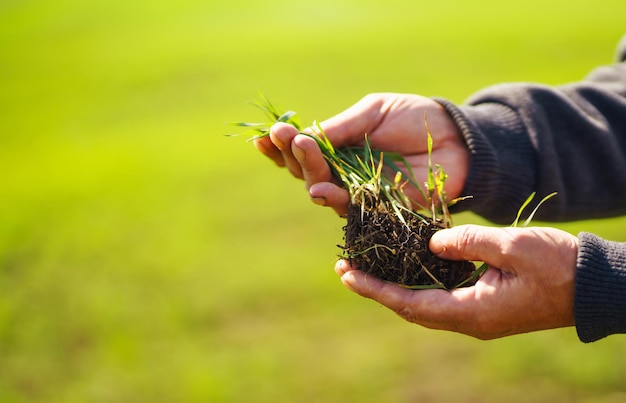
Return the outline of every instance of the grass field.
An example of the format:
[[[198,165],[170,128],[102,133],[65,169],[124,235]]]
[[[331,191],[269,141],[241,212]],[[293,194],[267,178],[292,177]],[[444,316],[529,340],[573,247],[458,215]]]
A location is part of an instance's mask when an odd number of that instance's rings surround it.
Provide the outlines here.
[[[542,332],[486,342],[409,325],[376,304],[344,290],[332,270],[343,223],[329,211],[311,205],[301,184],[260,156],[244,138],[224,138],[231,129],[224,122],[256,119],[259,115],[246,104],[260,90],[285,107],[299,111],[303,120],[323,119],[351,105],[370,91],[397,91],[444,97],[460,103],[475,90],[503,81],[532,81],[555,84],[578,80],[596,65],[611,63],[615,46],[626,28],[626,1],[536,0],[505,2],[451,0],[447,2],[343,0],[313,2],[194,0],[170,2],[100,0],[8,1],[0,4],[0,402],[490,402],[618,402],[626,398],[626,339],[617,335],[587,346],[579,342],[573,329]],[[583,230],[626,242],[625,218],[558,225],[573,233]],[[457,223],[485,221],[467,214],[457,217]]]

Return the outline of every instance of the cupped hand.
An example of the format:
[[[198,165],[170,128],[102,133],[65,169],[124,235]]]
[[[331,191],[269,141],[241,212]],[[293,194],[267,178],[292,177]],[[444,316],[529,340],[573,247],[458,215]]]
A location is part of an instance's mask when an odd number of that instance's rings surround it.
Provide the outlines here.
[[[578,250],[578,239],[569,233],[553,228],[498,228],[467,225],[439,231],[430,241],[430,250],[444,259],[483,261],[490,266],[474,286],[450,291],[438,290],[410,290],[367,275],[351,266],[344,259],[338,262],[335,269],[347,287],[362,296],[375,300],[393,311],[406,320],[429,328],[455,331],[485,340],[516,334],[574,325],[573,305],[576,263]]]
[[[450,200],[461,195],[469,167],[469,153],[456,124],[441,105],[429,98],[411,94],[378,93],[368,95],[348,109],[320,124],[330,142],[336,147],[363,145],[366,133],[372,148],[382,151],[395,152],[403,156],[412,169],[418,183],[425,183],[428,164],[427,140],[425,117],[433,139],[432,161],[444,167],[449,176],[445,189]],[[312,138],[301,134],[292,126],[282,123],[273,125],[269,136],[255,141],[257,148],[277,164],[288,168],[292,175],[304,180],[313,202],[331,207],[340,215],[345,214],[349,200],[347,192],[337,183],[324,159],[318,146]],[[408,189],[407,194],[419,203],[425,203],[417,189]]]

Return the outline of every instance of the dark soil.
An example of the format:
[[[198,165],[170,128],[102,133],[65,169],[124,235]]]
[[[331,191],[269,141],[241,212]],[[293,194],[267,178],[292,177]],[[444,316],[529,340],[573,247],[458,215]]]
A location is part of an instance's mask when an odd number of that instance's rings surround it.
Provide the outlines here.
[[[345,232],[344,258],[346,258],[360,270],[387,281],[407,286],[443,285],[447,289],[453,288],[470,277],[477,267],[470,261],[452,261],[440,259],[431,253],[428,247],[429,240],[435,232],[443,228],[441,224],[434,224],[428,217],[425,221],[407,211],[404,216],[407,226],[394,213],[374,207],[362,209],[360,205],[353,205],[349,207]],[[474,281],[469,281],[466,286],[473,285]]]

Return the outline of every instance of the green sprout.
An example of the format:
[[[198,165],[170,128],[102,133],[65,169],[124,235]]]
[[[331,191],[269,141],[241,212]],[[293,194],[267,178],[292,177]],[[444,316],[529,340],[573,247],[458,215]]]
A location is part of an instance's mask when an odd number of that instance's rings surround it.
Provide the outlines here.
[[[536,213],[543,203],[544,204],[547,200],[557,195],[557,192],[552,192],[554,193],[549,194],[542,199],[533,210],[527,218],[521,227],[526,227],[530,224]],[[511,225],[511,227],[518,227],[519,220],[522,214],[525,209],[532,201],[536,195],[536,192],[533,192],[525,201],[518,210],[517,215],[514,221]]]
[[[546,196],[540,201],[527,218],[521,227],[523,228],[527,227],[531,222],[539,208],[547,201],[551,198],[557,195],[557,192],[553,192]],[[487,263],[482,263],[471,276],[459,284],[458,283],[457,288],[462,286],[480,277],[489,267]],[[517,227],[520,219],[525,209],[532,201],[536,195],[536,192],[533,192],[525,201],[518,210],[516,217],[514,221],[511,225],[511,227]],[[410,288],[416,288],[415,286]]]
[[[452,227],[452,222],[449,207],[466,197],[461,197],[451,201],[447,200],[444,186],[448,176],[442,166],[432,162],[433,141],[426,117],[424,119],[427,137],[427,148],[428,164],[427,179],[423,187],[418,184],[408,163],[399,153],[385,152],[373,149],[366,134],[364,134],[363,146],[335,148],[327,137],[320,124],[315,122],[306,130],[301,125],[295,111],[283,111],[267,99],[264,95],[260,93],[260,101],[252,104],[265,114],[267,121],[254,123],[233,123],[233,125],[249,129],[253,134],[249,141],[269,136],[271,127],[276,123],[281,122],[294,126],[298,132],[315,140],[318,145],[334,176],[339,179],[350,195],[350,200],[352,204],[361,206],[362,212],[368,206],[374,206],[382,211],[393,212],[404,225],[408,226],[404,213],[412,214],[425,223],[430,222],[444,228]],[[462,287],[473,282],[482,276],[489,266],[484,262],[467,278],[452,288]],[[415,187],[429,206],[423,206],[408,197],[404,190],[409,184]],[[422,285],[398,285],[411,289],[447,288],[439,281],[426,269],[436,284]],[[519,209],[512,227],[517,227],[524,210],[533,200],[536,193],[532,193]],[[541,205],[557,193],[552,193],[542,199],[524,222],[523,227],[528,226]],[[413,205],[429,213],[423,214],[414,211]],[[383,167],[392,171],[393,175],[383,175]],[[387,246],[376,244],[375,248]]]
[[[383,210],[392,210],[402,223],[407,223],[402,212],[414,215],[425,221],[429,218],[434,222],[439,222],[446,226],[451,226],[451,218],[447,207],[461,199],[447,203],[445,199],[444,185],[447,175],[440,165],[433,165],[431,160],[432,148],[432,137],[427,126],[429,169],[425,192],[415,179],[410,165],[399,153],[378,151],[372,148],[366,134],[364,134],[364,145],[360,147],[349,147],[335,148],[329,140],[319,123],[315,121],[307,132],[302,128],[295,111],[283,111],[260,93],[260,101],[252,104],[265,114],[268,120],[264,122],[250,123],[233,123],[233,125],[247,128],[255,134],[249,140],[254,140],[268,136],[272,125],[279,122],[287,123],[295,127],[299,133],[313,138],[318,145],[334,176],[338,178],[350,195],[351,203],[363,206],[367,203],[374,202]],[[407,196],[404,190],[408,184],[412,184],[431,205],[427,208]],[[430,212],[430,216],[414,212],[413,205]],[[392,170],[392,176],[383,175],[383,166]]]

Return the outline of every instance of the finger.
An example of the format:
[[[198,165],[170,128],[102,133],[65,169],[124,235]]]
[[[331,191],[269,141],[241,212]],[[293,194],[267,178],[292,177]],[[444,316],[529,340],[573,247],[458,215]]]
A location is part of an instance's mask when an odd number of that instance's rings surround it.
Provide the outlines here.
[[[450,292],[443,290],[411,290],[373,277],[353,268],[345,263],[339,262],[336,268],[337,273],[341,275],[342,283],[352,291],[364,297],[374,300],[393,311],[406,320],[430,328],[457,331],[464,331],[468,320],[472,317],[471,312],[473,305],[471,297],[473,290],[466,288]]]
[[[309,194],[313,202],[319,205],[330,207],[340,216],[343,217],[347,216],[348,205],[350,201],[350,195],[345,189],[333,183],[327,182],[320,182],[311,186],[309,190]]]
[[[311,137],[304,135],[297,135],[292,142],[292,152],[301,167],[307,190],[314,184],[320,182],[329,182],[332,178],[332,174],[330,168],[323,155],[316,141]]]
[[[509,228],[498,228],[474,225],[462,225],[436,232],[430,240],[429,247],[432,252],[440,258],[454,260],[469,260],[486,262],[488,264],[500,268],[511,265],[510,247],[512,236]]]
[[[293,140],[298,134],[298,130],[294,127],[288,124],[280,122],[273,125],[270,129],[270,138],[272,143],[281,153],[284,164],[288,169],[292,175],[298,178],[303,178],[301,167],[292,152],[291,144]]]
[[[381,107],[391,94],[369,94],[350,107],[336,115],[322,122],[321,126],[331,142],[337,147],[363,144],[365,133],[370,133],[380,124],[381,116],[379,112]]]
[[[258,151],[259,151],[279,166],[284,168],[285,164],[281,151],[276,148],[269,137],[263,137],[258,139],[254,140],[254,144]]]
[[[341,279],[344,284],[353,291],[364,297],[372,299],[382,304],[395,312],[400,314],[406,311],[409,306],[417,307],[422,304],[418,298],[422,291],[417,291],[402,287],[367,274],[348,265],[339,268],[338,270],[341,274],[342,269],[345,270],[341,275]]]
[[[337,274],[341,277],[342,276],[349,271],[353,270],[357,270],[352,266],[350,265],[349,261],[345,259],[340,259],[335,265],[334,269]]]

